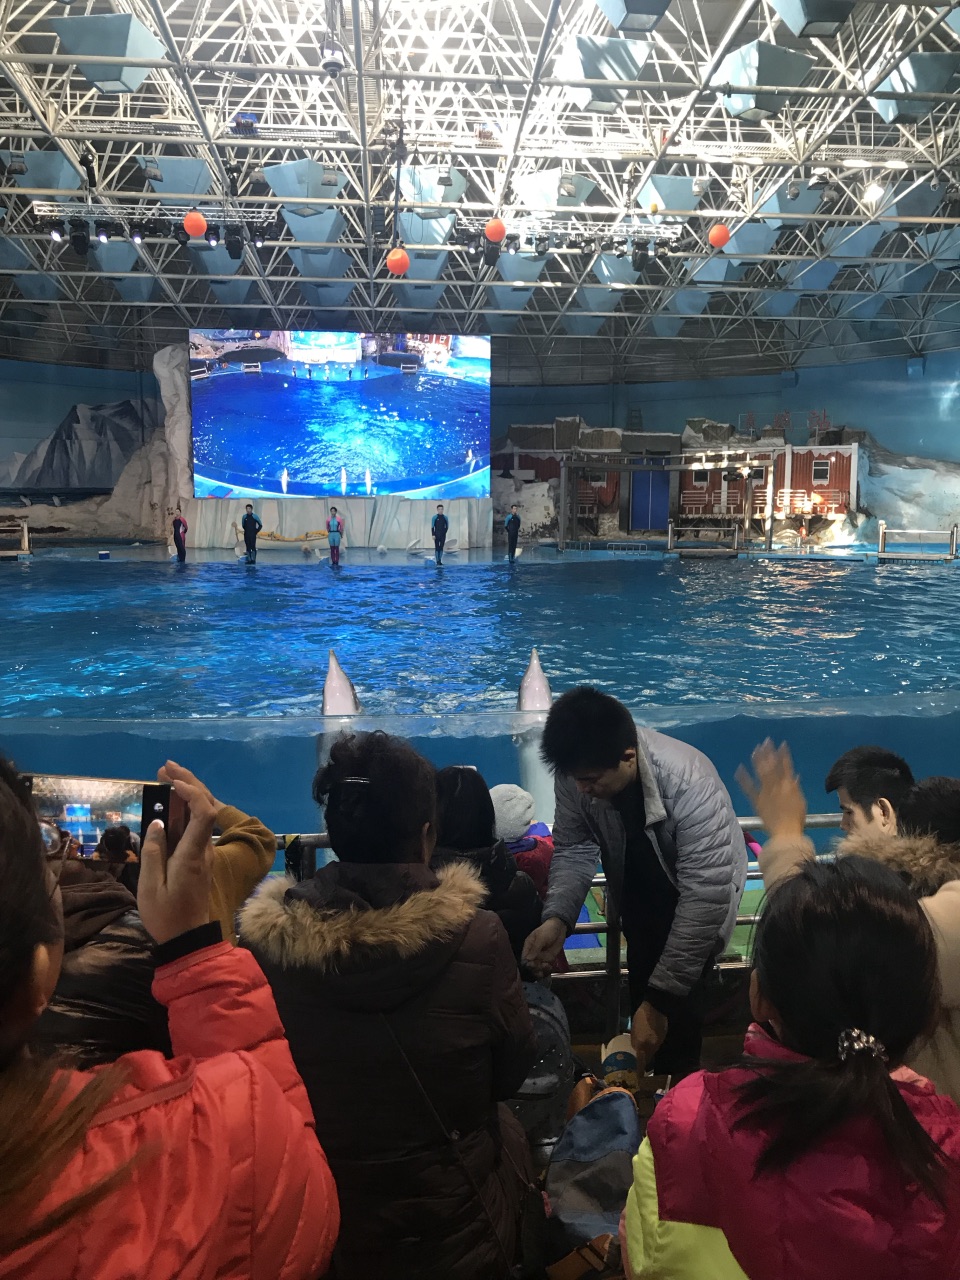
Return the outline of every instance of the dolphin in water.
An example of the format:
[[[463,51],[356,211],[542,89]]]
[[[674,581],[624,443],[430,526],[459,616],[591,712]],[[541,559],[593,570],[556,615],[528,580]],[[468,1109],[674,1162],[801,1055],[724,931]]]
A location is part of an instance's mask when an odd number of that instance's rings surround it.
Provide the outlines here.
[[[549,823],[553,821],[555,809],[554,780],[540,753],[545,717],[552,704],[552,693],[535,647],[520,685],[517,708],[519,713],[514,739],[518,754],[520,785],[534,797],[537,819]]]
[[[286,496],[288,485],[289,475],[286,467],[284,467],[280,478],[282,491]]]
[[[342,495],[346,497],[347,487],[347,472],[345,467],[341,467],[340,477],[341,491]]]
[[[537,649],[533,647],[529,662],[520,684],[517,707],[521,711],[549,711],[552,705],[552,694],[548,680],[542,668]]]
[[[365,473],[365,483],[367,496],[370,496],[372,491],[372,480],[370,470],[368,467]]]
[[[349,716],[359,714],[362,710],[353,684],[340,665],[333,649],[330,649],[327,675],[324,682],[322,701],[322,712],[324,716]]]

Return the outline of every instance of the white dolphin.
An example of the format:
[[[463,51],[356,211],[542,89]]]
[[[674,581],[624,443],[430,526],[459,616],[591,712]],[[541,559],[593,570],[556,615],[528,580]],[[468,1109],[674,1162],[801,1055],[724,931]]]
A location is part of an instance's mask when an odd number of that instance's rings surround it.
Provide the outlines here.
[[[370,496],[372,491],[372,480],[369,468],[367,468],[365,474],[365,483],[367,496]]]
[[[327,675],[324,682],[322,701],[322,712],[324,716],[347,716],[359,714],[362,710],[353,684],[340,665],[333,649],[330,649]]]
[[[284,467],[280,478],[282,491],[285,496],[287,492],[289,475],[286,467]]]
[[[549,711],[552,705],[552,694],[548,680],[542,668],[537,649],[534,647],[527,667],[520,684],[518,698],[517,709],[523,711]]]
[[[342,467],[340,474],[341,492],[343,496],[346,496],[347,488],[347,472],[345,467]]]

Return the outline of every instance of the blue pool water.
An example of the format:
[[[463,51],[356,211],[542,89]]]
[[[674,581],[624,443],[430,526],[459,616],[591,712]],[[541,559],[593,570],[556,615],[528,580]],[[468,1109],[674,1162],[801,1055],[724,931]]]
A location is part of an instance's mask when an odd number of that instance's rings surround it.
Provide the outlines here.
[[[586,680],[617,693],[632,707],[885,697],[960,690],[960,658],[951,633],[960,580],[949,567],[791,561],[718,563],[584,558],[530,563],[452,563],[439,572],[419,559],[395,565],[353,564],[334,574],[325,563],[276,563],[264,552],[255,568],[236,563],[189,564],[45,560],[0,569],[6,623],[0,636],[0,715],[54,717],[292,717],[317,714],[330,646],[357,685],[365,710],[373,714],[455,713],[510,709],[532,645],[558,691]]]
[[[369,470],[373,493],[413,492],[465,477],[463,491],[449,491],[447,497],[474,495],[467,458],[469,452],[480,470],[489,464],[490,379],[477,376],[476,361],[452,361],[449,375],[428,371],[413,375],[375,367],[367,380],[358,364],[350,381],[342,369],[334,369],[329,381],[318,368],[308,380],[304,370],[285,361],[264,365],[260,374],[244,374],[236,367],[192,384],[194,454],[199,494],[210,480],[240,487],[277,490],[280,475],[287,470],[289,493],[341,495],[345,468],[347,493],[366,493],[366,475]]]
[[[790,740],[815,809],[834,808],[821,783],[835,755],[858,742],[879,741],[907,755],[918,773],[960,773],[960,663],[951,633],[960,579],[949,566],[870,565],[847,562],[680,562],[541,553],[511,570],[501,562],[452,563],[440,571],[422,562],[348,564],[336,575],[323,563],[302,564],[292,553],[262,554],[258,565],[114,559],[100,564],[85,550],[72,559],[38,557],[30,565],[0,564],[5,626],[0,633],[0,745],[31,770],[143,778],[169,755],[200,771],[214,790],[255,812],[279,831],[316,830],[317,816],[308,795],[324,725],[319,705],[329,646],[334,648],[365,704],[361,728],[381,727],[409,737],[438,764],[477,763],[490,783],[520,780],[515,699],[531,646],[537,645],[556,693],[585,680],[618,693],[640,720],[690,741],[712,757],[742,812],[749,812],[733,781],[736,767],[766,733]]]

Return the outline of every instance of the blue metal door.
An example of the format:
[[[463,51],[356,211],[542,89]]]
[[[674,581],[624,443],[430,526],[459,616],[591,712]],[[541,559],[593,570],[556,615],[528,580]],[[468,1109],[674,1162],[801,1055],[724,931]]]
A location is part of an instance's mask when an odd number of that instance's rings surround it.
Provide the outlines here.
[[[666,530],[669,518],[670,476],[668,471],[634,471],[631,481],[630,530]]]

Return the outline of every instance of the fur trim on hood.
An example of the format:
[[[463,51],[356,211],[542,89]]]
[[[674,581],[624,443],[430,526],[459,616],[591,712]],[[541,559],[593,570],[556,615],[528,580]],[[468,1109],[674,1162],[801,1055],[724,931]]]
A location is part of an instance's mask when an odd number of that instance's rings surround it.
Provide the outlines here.
[[[836,850],[840,856],[858,855],[880,862],[901,874],[919,896],[930,896],[946,883],[960,880],[960,846],[953,844],[940,844],[932,834],[889,837],[879,837],[868,835],[851,836],[842,841]]]
[[[384,908],[364,910],[319,911],[305,900],[284,900],[294,881],[278,877],[267,879],[242,909],[239,928],[243,941],[267,960],[284,968],[300,967],[332,972],[358,948],[395,953],[398,959],[406,959],[424,950],[429,944],[450,940],[471,921],[488,894],[477,872],[468,864],[456,861],[438,871],[436,888],[413,893],[403,901]]]

